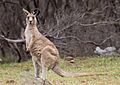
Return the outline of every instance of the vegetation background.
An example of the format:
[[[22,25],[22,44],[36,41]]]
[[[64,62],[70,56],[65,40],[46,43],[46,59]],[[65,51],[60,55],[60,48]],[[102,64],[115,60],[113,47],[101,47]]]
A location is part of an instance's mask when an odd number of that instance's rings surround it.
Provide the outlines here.
[[[29,60],[30,56],[26,51],[24,39],[24,32],[26,24],[25,23],[25,16],[22,10],[24,8],[31,12],[34,10],[37,12],[41,12],[37,15],[38,25],[39,31],[53,42],[54,42],[59,50],[61,55],[76,57],[72,63],[63,59],[60,60],[60,64],[63,69],[69,72],[89,72],[108,73],[108,75],[87,77],[67,78],[62,78],[50,71],[48,73],[48,80],[54,85],[120,85],[120,59],[119,55],[111,56],[93,56],[95,48],[99,46],[104,49],[109,46],[115,46],[119,52],[120,44],[120,0],[0,0],[0,85],[34,85],[39,85],[39,81],[35,82],[33,78],[34,74],[32,62],[33,61]],[[10,40],[18,40],[19,39],[23,41],[19,43],[14,43]],[[92,56],[86,57],[91,54]],[[15,63],[20,61],[21,63]],[[24,60],[28,61],[22,62]]]
[[[25,16],[22,10],[24,8],[28,10],[29,11],[35,10],[39,10],[41,12],[37,15],[38,23],[38,27],[40,32],[46,36],[52,41],[55,43],[59,50],[62,56],[63,55],[71,56],[73,57],[87,55],[92,55],[96,47],[96,46],[100,46],[101,48],[105,48],[109,46],[115,46],[118,50],[120,46],[120,36],[119,38],[120,32],[120,1],[118,0],[0,0],[0,35],[4,35],[6,38],[13,39],[24,39],[24,30],[26,25],[25,24]],[[25,43],[11,43],[5,40],[1,37],[0,38],[0,55],[4,58],[9,55],[8,59],[12,59],[19,62],[22,60],[25,60],[29,58],[25,51]]]

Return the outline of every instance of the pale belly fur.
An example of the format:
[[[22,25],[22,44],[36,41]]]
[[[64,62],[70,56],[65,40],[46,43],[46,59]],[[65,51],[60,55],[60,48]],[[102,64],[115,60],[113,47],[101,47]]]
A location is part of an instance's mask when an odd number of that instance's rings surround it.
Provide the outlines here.
[[[25,32],[25,34],[26,46],[28,46],[32,37],[32,33],[30,32],[31,31],[26,29]]]

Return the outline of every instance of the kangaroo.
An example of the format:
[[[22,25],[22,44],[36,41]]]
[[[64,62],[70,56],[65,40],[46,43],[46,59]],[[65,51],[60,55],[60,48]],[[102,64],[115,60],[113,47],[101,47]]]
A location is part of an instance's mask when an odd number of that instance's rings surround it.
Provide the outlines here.
[[[54,44],[48,39],[44,36],[38,31],[37,24],[36,15],[27,11],[28,10],[23,9],[23,10],[27,17],[26,16],[26,21],[27,27],[26,25],[25,33],[26,47],[27,51],[29,51],[32,57],[32,59],[34,67],[35,74],[35,78],[39,78],[39,71],[41,66],[41,78],[45,81],[47,78],[47,70],[51,69],[52,70],[57,74],[62,77],[66,77],[73,76],[71,77],[77,76],[81,77],[82,76],[90,76],[95,75],[97,74],[89,73],[70,73],[66,72],[59,67],[59,58],[60,58],[58,50]]]

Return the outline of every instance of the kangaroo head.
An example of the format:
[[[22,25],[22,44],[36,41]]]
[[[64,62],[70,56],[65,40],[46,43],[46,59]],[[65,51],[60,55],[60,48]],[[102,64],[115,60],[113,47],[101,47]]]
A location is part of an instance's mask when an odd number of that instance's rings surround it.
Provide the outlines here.
[[[29,25],[36,25],[37,21],[36,16],[34,13],[31,13],[24,9],[23,10],[27,17],[26,18],[26,24]]]

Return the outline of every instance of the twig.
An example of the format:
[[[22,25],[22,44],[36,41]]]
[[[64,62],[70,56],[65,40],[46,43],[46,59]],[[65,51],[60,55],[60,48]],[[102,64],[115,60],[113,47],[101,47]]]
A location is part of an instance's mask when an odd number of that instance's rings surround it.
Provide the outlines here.
[[[58,30],[53,33],[52,32],[52,36],[56,34],[58,34],[66,29],[70,28],[71,27],[77,23],[77,21],[74,21],[74,22],[66,26],[60,30]]]

